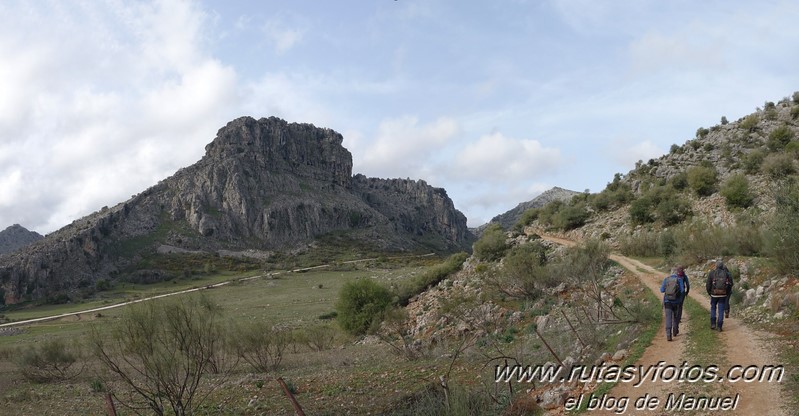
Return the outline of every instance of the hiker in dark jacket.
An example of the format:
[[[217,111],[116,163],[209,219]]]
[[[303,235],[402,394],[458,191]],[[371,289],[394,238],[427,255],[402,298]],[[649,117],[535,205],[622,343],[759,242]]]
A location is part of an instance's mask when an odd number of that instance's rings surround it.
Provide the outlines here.
[[[706,283],[706,290],[711,300],[710,313],[711,329],[717,329],[722,332],[725,307],[729,294],[730,296],[733,283],[732,276],[726,268],[721,260],[716,262],[716,268],[708,273]]]
[[[668,341],[672,341],[672,336],[678,334],[678,324],[675,315],[676,309],[679,302],[684,291],[683,280],[678,277],[678,269],[675,267],[672,271],[672,275],[665,278],[661,286],[660,292],[665,294],[663,300],[665,319],[665,328]]]
[[[676,336],[679,332],[679,325],[681,321],[683,306],[684,301],[690,291],[690,284],[687,276],[684,269],[684,266],[677,266],[677,276],[681,279],[684,290],[681,294],[675,313],[676,324],[674,326],[674,330],[673,332]]]

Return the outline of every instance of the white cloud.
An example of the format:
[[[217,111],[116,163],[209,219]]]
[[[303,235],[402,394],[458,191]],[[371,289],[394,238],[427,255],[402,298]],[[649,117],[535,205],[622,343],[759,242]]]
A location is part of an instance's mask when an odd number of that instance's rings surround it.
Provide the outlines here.
[[[262,27],[263,32],[272,46],[279,55],[291,49],[301,42],[307,30],[302,23],[298,23],[299,19],[290,17],[285,15],[280,17],[267,20]]]
[[[646,162],[650,159],[662,156],[665,152],[651,141],[647,140],[640,142],[635,142],[632,140],[616,139],[605,149],[607,158],[608,157],[619,165],[625,168],[630,168],[639,160]]]
[[[238,99],[236,72],[208,55],[203,30],[207,16],[191,3],[180,1],[158,1],[150,3],[87,5],[76,7],[56,7],[32,11],[13,4],[0,15],[0,77],[0,136],[5,141],[0,147],[0,158],[4,162],[0,170],[0,226],[17,222],[41,232],[49,232],[101,207],[122,201],[199,158],[214,132],[229,119]]]
[[[554,172],[560,165],[560,153],[559,149],[544,147],[538,140],[508,138],[501,133],[494,133],[480,137],[476,142],[466,144],[456,157],[452,174],[464,179],[468,179],[500,183],[508,181],[525,180],[531,179],[538,175]]]
[[[412,176],[419,177],[419,171],[431,171],[437,155],[459,132],[459,125],[454,119],[443,117],[426,124],[420,124],[417,116],[404,116],[397,118],[384,120],[379,124],[376,136],[367,147],[350,149],[354,152],[358,171],[372,176],[387,177],[405,177]]]

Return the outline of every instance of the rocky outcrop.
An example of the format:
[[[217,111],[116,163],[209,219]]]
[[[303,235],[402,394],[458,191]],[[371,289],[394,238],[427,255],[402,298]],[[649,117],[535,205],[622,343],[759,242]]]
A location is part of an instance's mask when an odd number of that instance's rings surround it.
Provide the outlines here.
[[[0,254],[10,253],[19,249],[27,245],[43,238],[43,236],[36,232],[30,231],[18,224],[15,224],[0,232]]]
[[[175,253],[181,250],[215,252],[243,250],[286,250],[312,241],[329,233],[342,233],[375,249],[394,250],[431,250],[448,251],[468,249],[472,240],[463,214],[456,210],[443,189],[431,187],[423,181],[372,179],[360,175],[352,176],[352,156],[342,145],[343,137],[335,131],[306,124],[293,124],[274,117],[257,120],[245,116],[230,122],[220,130],[201,160],[119,205],[102,210],[75,222],[22,251],[0,258],[0,300],[10,304],[29,299],[42,299],[90,285],[100,278],[115,278],[135,265],[143,254],[154,254],[159,246],[170,246]],[[145,273],[144,280],[163,279],[157,270],[137,270],[138,274]]]

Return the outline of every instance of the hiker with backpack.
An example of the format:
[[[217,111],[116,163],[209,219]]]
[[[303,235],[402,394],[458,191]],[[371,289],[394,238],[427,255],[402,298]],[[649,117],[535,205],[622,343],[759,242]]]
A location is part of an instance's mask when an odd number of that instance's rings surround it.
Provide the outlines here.
[[[681,321],[683,306],[684,301],[688,294],[690,290],[690,284],[687,276],[685,272],[684,266],[679,265],[681,266],[677,266],[677,276],[681,279],[684,290],[681,295],[679,299],[675,313],[676,324],[674,327],[674,335],[677,335],[679,332],[679,325]]]
[[[660,290],[664,295],[663,301],[665,317],[665,328],[668,341],[672,341],[672,337],[677,335],[679,332],[678,328],[679,322],[677,321],[676,314],[678,306],[681,301],[684,290],[683,281],[678,275],[678,267],[672,268],[672,274],[664,279]]]
[[[707,274],[706,289],[711,300],[710,313],[711,329],[722,331],[725,309],[726,304],[729,298],[733,284],[733,280],[731,274],[726,268],[721,260],[716,262],[716,268]]]

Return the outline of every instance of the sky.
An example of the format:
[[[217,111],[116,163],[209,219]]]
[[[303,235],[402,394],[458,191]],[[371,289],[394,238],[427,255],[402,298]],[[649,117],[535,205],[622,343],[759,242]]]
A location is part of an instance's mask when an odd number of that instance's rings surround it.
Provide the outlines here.
[[[466,1],[462,0],[126,1],[5,1],[0,2],[0,229],[17,222],[44,235],[88,214],[123,201],[200,159],[219,128],[239,116],[268,117],[332,128],[344,136],[344,146],[353,154],[353,172],[373,177],[422,179],[432,186],[443,188],[475,227],[552,187],[600,192],[617,172],[626,173],[640,160],[655,158],[694,137],[697,128],[717,125],[723,115],[733,121],[799,90],[799,1],[526,0]]]

